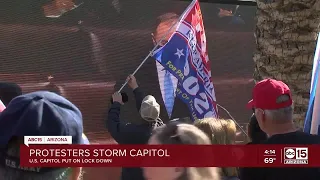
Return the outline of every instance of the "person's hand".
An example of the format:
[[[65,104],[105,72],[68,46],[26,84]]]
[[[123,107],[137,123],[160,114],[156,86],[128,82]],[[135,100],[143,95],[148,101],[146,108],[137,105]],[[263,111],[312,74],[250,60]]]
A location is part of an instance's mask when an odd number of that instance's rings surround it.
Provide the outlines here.
[[[117,102],[121,104],[124,104],[122,100],[122,95],[120,93],[116,92],[112,95],[113,102]]]
[[[139,86],[138,85],[136,79],[133,75],[129,75],[127,78],[128,84],[130,88],[134,90],[135,89]]]
[[[218,16],[220,17],[224,17],[233,16],[233,15],[232,11],[227,10],[219,8],[219,12]]]

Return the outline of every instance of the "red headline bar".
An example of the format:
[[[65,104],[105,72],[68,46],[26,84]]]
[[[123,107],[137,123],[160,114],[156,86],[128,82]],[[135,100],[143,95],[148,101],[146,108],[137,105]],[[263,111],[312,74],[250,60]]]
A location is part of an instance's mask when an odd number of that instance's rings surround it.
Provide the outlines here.
[[[21,153],[20,165],[23,167],[142,167],[140,166],[149,167],[320,167],[320,146],[283,145],[155,145],[64,145],[31,145],[28,147],[21,144],[20,155]]]

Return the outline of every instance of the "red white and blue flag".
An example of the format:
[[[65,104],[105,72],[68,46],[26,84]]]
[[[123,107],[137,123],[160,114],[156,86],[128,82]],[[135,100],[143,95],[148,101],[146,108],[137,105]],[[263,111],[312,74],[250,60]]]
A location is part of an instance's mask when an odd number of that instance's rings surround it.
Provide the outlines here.
[[[0,101],[0,112],[1,112],[6,108],[4,104],[3,104],[1,100]]]
[[[313,67],[311,83],[309,104],[304,124],[304,132],[312,134],[315,134],[320,135],[320,84],[319,80],[320,72],[320,32],[318,35],[318,39],[315,53]]]
[[[198,0],[194,0],[182,15],[176,27],[176,31],[172,34],[168,42],[153,53],[153,57],[164,66],[165,69],[167,70],[178,79],[178,86],[176,92],[176,96],[180,98],[185,103],[188,105],[193,120],[201,119],[207,117],[217,117],[217,111],[216,100],[213,83],[212,83],[210,62],[209,60],[206,43],[206,38],[200,6]]]

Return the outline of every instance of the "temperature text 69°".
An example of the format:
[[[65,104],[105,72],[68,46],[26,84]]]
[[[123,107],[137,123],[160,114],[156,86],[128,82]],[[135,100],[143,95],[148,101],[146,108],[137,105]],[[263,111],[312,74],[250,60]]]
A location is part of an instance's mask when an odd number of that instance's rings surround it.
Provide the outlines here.
[[[272,164],[276,159],[277,158],[264,158],[264,163],[268,164]]]

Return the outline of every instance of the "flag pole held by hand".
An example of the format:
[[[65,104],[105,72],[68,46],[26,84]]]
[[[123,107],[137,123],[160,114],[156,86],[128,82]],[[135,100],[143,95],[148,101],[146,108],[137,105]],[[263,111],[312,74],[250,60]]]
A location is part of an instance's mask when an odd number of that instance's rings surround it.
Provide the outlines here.
[[[143,65],[151,55],[153,55],[154,52],[158,47],[160,43],[161,42],[168,36],[171,31],[181,20],[182,19],[183,19],[186,14],[186,13],[190,8],[197,0],[193,0],[190,4],[182,14],[179,18],[177,22],[172,23],[171,27],[168,30],[156,44],[154,47],[145,58],[135,70],[132,74],[134,76],[137,72]],[[128,81],[127,79],[125,82],[118,91],[120,93],[123,88],[127,85]]]
[[[137,72],[143,65],[152,54],[153,56],[154,51],[156,50],[160,43],[161,42],[165,39],[171,30],[177,23],[173,23],[173,24],[169,30],[167,32],[157,43],[154,47],[145,58],[135,70],[132,74],[134,76]],[[118,92],[119,92],[127,85],[128,81],[127,79],[124,84],[121,87]]]

